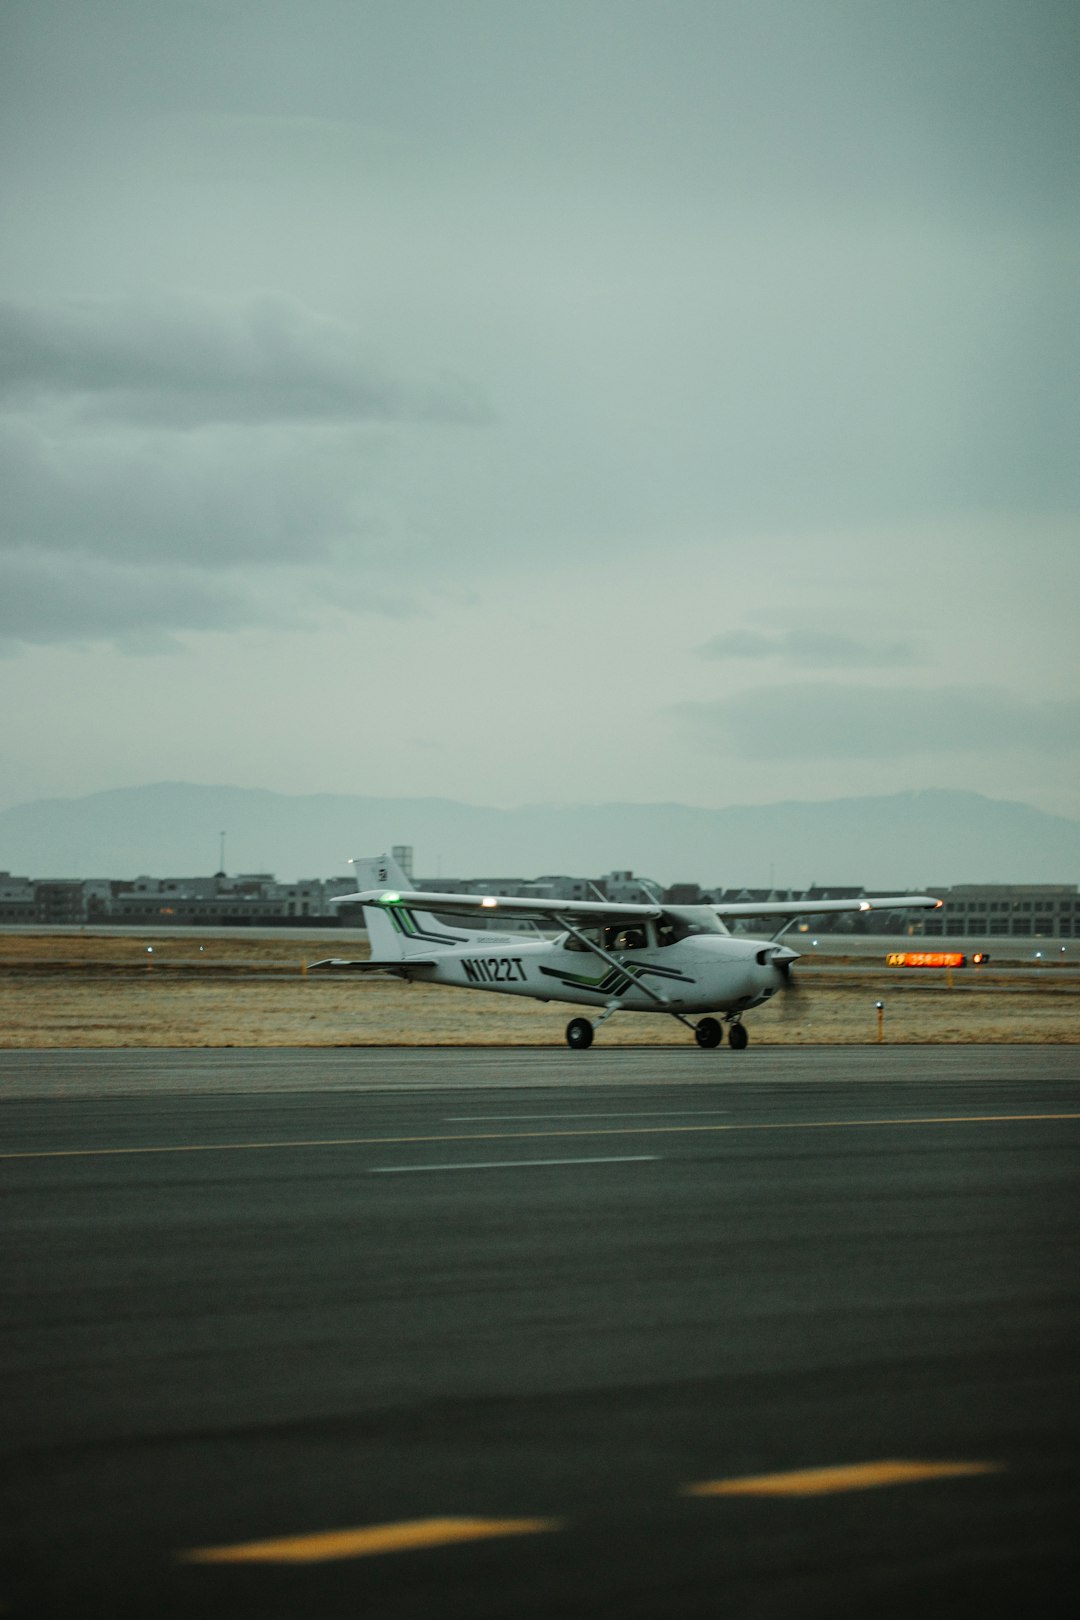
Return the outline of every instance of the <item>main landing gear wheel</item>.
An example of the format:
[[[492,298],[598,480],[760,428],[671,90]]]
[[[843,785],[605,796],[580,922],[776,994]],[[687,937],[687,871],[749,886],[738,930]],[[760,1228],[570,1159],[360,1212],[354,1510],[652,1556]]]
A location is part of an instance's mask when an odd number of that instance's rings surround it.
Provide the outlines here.
[[[728,1040],[732,1049],[739,1050],[746,1048],[749,1039],[747,1029],[740,1023],[732,1023],[729,1028]]]
[[[716,1048],[722,1043],[723,1035],[722,1025],[717,1019],[710,1017],[703,1017],[696,1025],[694,1031],[697,1044],[703,1048]]]
[[[580,1016],[571,1020],[566,1027],[565,1035],[568,1045],[574,1049],[587,1049],[593,1042],[593,1027],[589,1020]]]

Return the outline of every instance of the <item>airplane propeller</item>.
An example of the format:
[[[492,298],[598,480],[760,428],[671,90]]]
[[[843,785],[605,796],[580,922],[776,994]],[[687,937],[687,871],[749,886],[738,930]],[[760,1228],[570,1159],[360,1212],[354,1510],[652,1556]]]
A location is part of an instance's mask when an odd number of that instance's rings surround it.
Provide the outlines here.
[[[803,994],[803,987],[800,979],[795,976],[793,968],[799,954],[786,947],[774,943],[768,950],[759,953],[759,959],[762,963],[769,962],[781,977],[784,994],[784,1008],[787,1015],[792,1016],[799,1010],[797,1004]]]
[[[803,1016],[806,991],[805,984],[801,977],[794,974],[792,960],[785,960],[775,964],[784,981],[783,988],[782,1017],[793,1018]]]

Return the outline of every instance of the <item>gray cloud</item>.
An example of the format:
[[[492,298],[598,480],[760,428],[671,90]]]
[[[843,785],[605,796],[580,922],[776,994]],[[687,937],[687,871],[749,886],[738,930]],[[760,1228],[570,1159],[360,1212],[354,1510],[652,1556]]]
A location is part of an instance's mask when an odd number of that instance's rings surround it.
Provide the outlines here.
[[[177,630],[233,629],[252,621],[254,616],[243,594],[215,579],[176,567],[142,568],[83,557],[60,558],[18,550],[0,555],[0,645],[10,652],[20,643],[41,644],[73,640],[110,639],[122,642],[126,650],[143,652],[175,646],[170,633]]]
[[[744,760],[785,761],[832,759],[875,759],[934,754],[977,753],[1000,754],[1022,749],[1046,754],[1080,747],[1080,700],[1032,701],[995,688],[952,686],[927,689],[883,687],[849,687],[835,682],[755,688],[716,702],[691,702],[674,705],[673,710],[714,744]]]
[[[269,426],[206,429],[181,435],[115,427],[108,433],[82,431],[63,421],[39,419],[0,429],[0,477],[5,493],[1,544],[132,560],[146,568],[156,559],[222,569],[242,562],[313,561],[326,557],[336,543],[362,544],[365,538],[364,495],[365,448],[350,433]]]
[[[16,644],[110,639],[126,652],[157,650],[157,631],[230,630],[243,626],[312,626],[328,607],[360,614],[400,617],[417,611],[417,580],[437,577],[420,538],[395,532],[393,517],[381,511],[381,496],[363,446],[324,430],[284,431],[277,426],[261,429],[215,429],[177,436],[152,433],[64,434],[0,429],[0,483],[6,496],[0,545],[0,629],[10,654]]]
[[[289,299],[262,297],[241,305],[161,295],[152,299],[67,301],[50,307],[0,300],[0,405],[9,409],[42,400],[61,399],[87,413],[120,420],[184,428],[210,423],[260,423],[290,421],[444,421],[473,424],[490,420],[490,411],[475,387],[448,375],[411,379],[393,376],[368,352],[357,331],[339,321],[314,315]]]
[[[2,613],[3,633],[23,641],[142,637],[148,624],[180,630],[290,621],[296,616],[266,570],[284,573],[297,613],[318,601],[359,604],[364,612],[399,614],[413,610],[415,592],[399,583],[437,543],[395,498],[410,457],[410,434],[429,441],[489,419],[477,390],[446,377],[393,377],[366,354],[355,329],[282,300],[259,299],[243,305],[164,298],[39,304],[0,302],[0,555],[8,582]]]
[[[771,660],[810,667],[884,667],[913,664],[919,661],[916,645],[910,641],[860,639],[841,633],[802,629],[783,632],[766,632],[738,629],[715,636],[695,649],[702,657],[720,660]]]

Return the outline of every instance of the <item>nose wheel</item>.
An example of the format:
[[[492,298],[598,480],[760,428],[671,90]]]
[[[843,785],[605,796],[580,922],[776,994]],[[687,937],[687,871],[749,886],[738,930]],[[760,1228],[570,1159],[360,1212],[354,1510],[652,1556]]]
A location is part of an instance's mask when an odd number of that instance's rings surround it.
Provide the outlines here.
[[[729,1027],[728,1040],[732,1049],[737,1050],[745,1049],[749,1039],[747,1029],[739,1022],[732,1022]]]

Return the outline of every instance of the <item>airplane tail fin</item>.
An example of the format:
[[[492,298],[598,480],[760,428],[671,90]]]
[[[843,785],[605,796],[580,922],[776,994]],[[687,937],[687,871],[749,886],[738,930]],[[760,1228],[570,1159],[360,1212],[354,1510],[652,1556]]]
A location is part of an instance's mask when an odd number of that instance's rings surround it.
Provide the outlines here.
[[[382,889],[385,897],[379,905],[363,905],[364,921],[370,942],[372,958],[384,961],[404,961],[411,957],[428,955],[434,947],[449,947],[468,942],[475,937],[473,932],[443,924],[430,912],[418,910],[395,898],[397,894],[407,894],[412,882],[390,855],[352,860],[359,892]]]
[[[355,859],[350,862],[355,876],[358,890],[363,891],[374,889],[407,890],[412,887],[412,882],[391,855],[384,854],[374,857]]]

